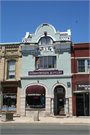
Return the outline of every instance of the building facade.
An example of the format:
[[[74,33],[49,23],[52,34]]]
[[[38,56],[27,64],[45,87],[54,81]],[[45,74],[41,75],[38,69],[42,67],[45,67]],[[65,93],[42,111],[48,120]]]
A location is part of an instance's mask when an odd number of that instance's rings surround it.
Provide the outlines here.
[[[89,116],[89,102],[90,86],[90,62],[89,45],[90,43],[74,43],[72,44],[71,55],[71,63],[72,79],[72,96],[73,112],[73,116]]]
[[[22,43],[20,43],[21,48],[22,52],[22,57],[21,74],[20,79],[21,77],[21,86],[20,107],[20,114],[28,116],[32,115],[34,111],[39,111],[41,116],[42,115],[59,115],[72,116],[72,91],[71,86],[72,88],[71,79],[72,75],[71,74],[71,31],[67,29],[67,32],[60,32],[58,31],[56,32],[55,28],[51,25],[47,23],[43,23],[45,24],[42,24],[36,29],[35,34],[31,34],[27,31],[25,38],[22,38]]]
[[[1,88],[1,92],[0,90],[1,94],[0,93],[1,97],[1,112],[4,112],[8,110],[11,112],[16,113],[14,114],[19,114],[20,116],[20,93],[21,93],[20,89],[21,85],[20,87],[21,81],[20,82],[21,68],[21,58],[22,56],[20,47],[20,43],[4,43],[6,44],[2,43],[4,44],[0,44],[0,58],[1,56],[0,61],[0,78]]]

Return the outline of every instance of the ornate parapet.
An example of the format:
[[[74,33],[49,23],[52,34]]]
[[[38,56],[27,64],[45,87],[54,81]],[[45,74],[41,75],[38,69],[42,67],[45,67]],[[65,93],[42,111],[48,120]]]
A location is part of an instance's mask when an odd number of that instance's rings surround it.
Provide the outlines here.
[[[20,44],[1,44],[1,53],[0,51],[1,58],[4,57],[7,59],[8,58],[17,58],[22,56],[22,54]]]

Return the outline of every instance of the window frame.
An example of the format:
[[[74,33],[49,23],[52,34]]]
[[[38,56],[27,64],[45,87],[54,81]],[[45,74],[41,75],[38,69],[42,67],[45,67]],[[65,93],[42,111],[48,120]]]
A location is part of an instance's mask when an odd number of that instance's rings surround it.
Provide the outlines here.
[[[53,39],[52,38],[48,36],[43,36],[45,37],[41,37],[39,41],[39,45],[44,45],[52,44],[53,43]],[[45,39],[45,43],[43,44],[42,43],[42,39]],[[49,43],[47,43],[47,38],[49,38]]]
[[[28,109],[34,109],[32,108],[36,109],[40,109],[38,108],[43,109],[46,107],[46,99],[44,94],[43,98],[44,96],[44,107],[40,107],[39,105],[29,105],[28,103],[28,105],[32,107],[29,107],[27,106],[27,97],[36,97],[38,96],[36,95],[32,95],[34,96],[26,96],[25,100],[26,98],[25,108]],[[37,97],[40,97],[42,97],[40,95]]]
[[[90,64],[88,65],[88,61],[86,64],[87,64],[86,68],[87,72],[90,72]],[[87,59],[87,61],[89,60],[90,62],[90,59]],[[88,66],[89,66],[89,70],[88,67]]]
[[[8,61],[7,62],[7,79],[16,79],[16,60],[10,60]],[[15,70],[13,70],[15,73],[15,77],[13,78],[9,78],[9,62],[15,62]]]
[[[38,63],[39,67],[40,71],[42,69],[55,69],[56,67],[56,63],[57,59],[56,61],[56,56],[42,56],[40,57],[36,57],[35,64],[36,66]],[[40,58],[43,57],[43,68],[40,68]],[[47,68],[44,68],[44,58],[47,57]],[[51,68],[49,68],[49,57],[51,57]],[[53,67],[53,57],[55,57],[55,67]],[[37,63],[37,58],[39,58],[38,62]]]
[[[89,73],[88,67],[87,63],[88,64],[87,60],[89,60],[90,62],[90,59],[78,59],[77,62],[77,73]],[[84,60],[85,62],[85,66],[84,64],[85,68],[85,72],[79,72],[78,67],[78,61],[80,60]]]

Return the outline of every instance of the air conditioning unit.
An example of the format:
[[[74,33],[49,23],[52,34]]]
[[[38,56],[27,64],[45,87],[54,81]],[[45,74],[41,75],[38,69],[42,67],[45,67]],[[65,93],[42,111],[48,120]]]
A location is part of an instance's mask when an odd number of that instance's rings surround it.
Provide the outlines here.
[[[36,70],[40,69],[39,68],[39,64],[36,64]]]

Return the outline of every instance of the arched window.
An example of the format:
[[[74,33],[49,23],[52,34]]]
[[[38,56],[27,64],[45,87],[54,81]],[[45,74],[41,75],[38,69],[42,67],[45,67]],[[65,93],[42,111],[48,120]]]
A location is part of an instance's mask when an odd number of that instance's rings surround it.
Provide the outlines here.
[[[45,45],[48,44],[46,45],[51,44],[53,43],[53,40],[49,37],[42,37],[39,41],[39,45]]]

